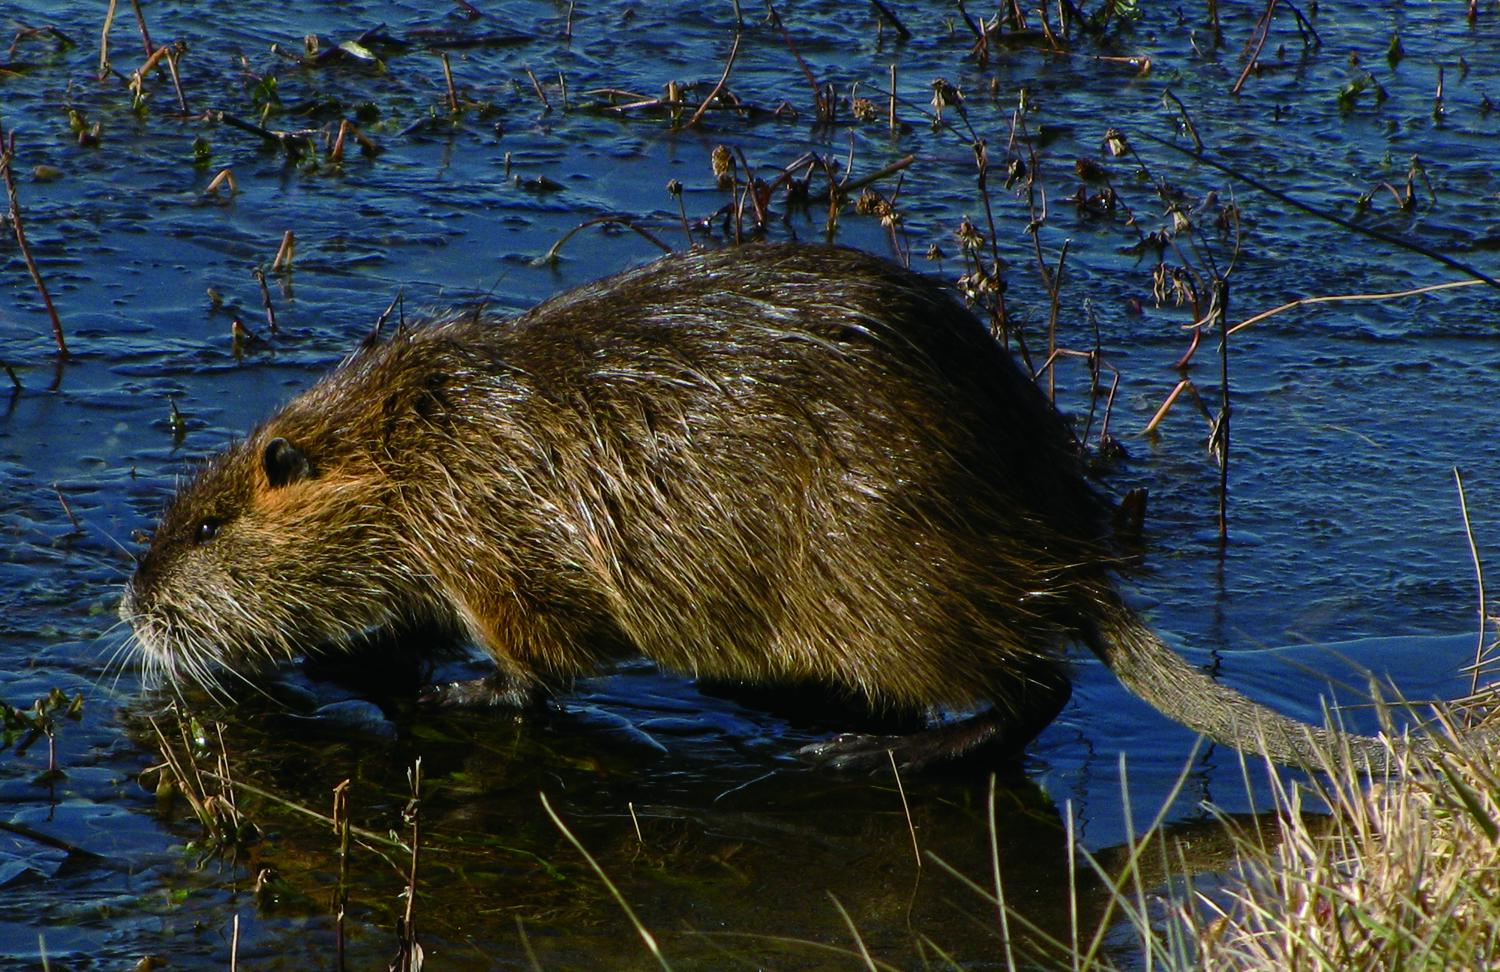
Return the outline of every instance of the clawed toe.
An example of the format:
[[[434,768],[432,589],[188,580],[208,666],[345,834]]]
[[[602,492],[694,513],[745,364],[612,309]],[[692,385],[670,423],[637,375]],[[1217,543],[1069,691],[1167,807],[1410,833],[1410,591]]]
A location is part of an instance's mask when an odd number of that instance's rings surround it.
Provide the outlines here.
[[[418,701],[423,704],[458,707],[492,707],[523,708],[532,701],[532,693],[508,678],[492,676],[478,679],[448,682],[429,686],[419,694]]]

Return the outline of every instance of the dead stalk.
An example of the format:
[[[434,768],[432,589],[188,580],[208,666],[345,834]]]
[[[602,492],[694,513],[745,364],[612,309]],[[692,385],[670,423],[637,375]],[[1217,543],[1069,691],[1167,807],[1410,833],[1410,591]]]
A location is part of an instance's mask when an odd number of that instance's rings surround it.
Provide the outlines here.
[[[264,271],[258,268],[253,271],[253,275],[259,286],[269,331],[274,334],[278,331],[275,311],[271,299]]]
[[[438,55],[441,61],[445,80],[450,110],[455,116],[460,110],[455,86],[448,57],[446,51],[439,51]],[[533,84],[535,80],[533,75]]]
[[[538,79],[529,67],[525,65],[524,69],[533,86],[534,90],[544,107],[544,110],[548,112],[552,111],[552,107],[546,94]]]
[[[228,192],[232,195],[237,192],[237,184],[232,172],[228,167],[216,174],[204,190],[204,195],[212,195],[217,193],[221,185],[228,187]]]
[[[0,153],[0,171],[3,175],[9,202],[11,222],[20,252],[50,317],[54,338],[60,355],[65,358],[69,355],[63,332],[57,312],[30,250],[25,234],[13,171],[16,138],[14,132],[10,132]]]
[[[348,793],[352,783],[349,779],[345,779],[333,789],[332,823],[339,842],[339,857],[338,876],[334,899],[336,969],[342,971],[345,967],[345,918],[348,900],[348,873],[350,838],[350,823],[348,813]]]
[[[736,32],[724,69],[717,83],[692,116],[683,127],[691,128],[699,121],[710,105],[718,96],[725,86],[738,54],[741,38],[740,33]]]
[[[1470,669],[1471,682],[1469,693],[1471,698],[1477,695],[1480,672],[1484,664],[1487,629],[1487,605],[1482,564],[1472,529],[1462,475],[1456,465],[1453,470],[1467,542],[1475,571],[1478,597],[1479,625],[1478,641],[1473,663]],[[1471,725],[1474,713],[1471,706],[1464,711],[1465,725]]]
[[[293,230],[287,230],[284,234],[282,241],[271,266],[272,271],[291,271],[295,252],[295,239]]]
[[[156,49],[151,40],[145,19],[138,0],[130,0],[137,20],[145,55],[149,58]]]
[[[1229,379],[1229,335],[1225,324],[1228,299],[1228,283],[1223,277],[1217,277],[1213,282],[1211,316],[1220,335],[1220,361],[1221,409],[1211,435],[1211,446],[1219,462],[1220,476],[1219,488],[1218,533],[1220,545],[1227,543],[1228,472],[1230,455],[1230,421],[1231,413]]]
[[[98,77],[101,81],[108,77],[110,72],[109,51],[109,37],[116,11],[117,0],[109,0],[107,9],[101,33]]]

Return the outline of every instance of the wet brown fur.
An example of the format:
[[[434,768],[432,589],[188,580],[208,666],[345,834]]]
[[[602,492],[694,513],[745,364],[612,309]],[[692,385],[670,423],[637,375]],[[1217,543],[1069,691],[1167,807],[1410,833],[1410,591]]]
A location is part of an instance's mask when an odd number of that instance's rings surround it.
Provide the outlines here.
[[[676,255],[561,295],[510,321],[465,315],[408,330],[348,361],[202,470],[169,507],[122,604],[148,663],[171,677],[206,679],[380,628],[434,623],[485,648],[520,699],[546,678],[593,671],[613,659],[641,654],[676,672],[762,684],[819,682],[891,712],[993,705],[1027,739],[1055,714],[1068,689],[1058,647],[1070,638],[1087,642],[1133,689],[1169,714],[1221,741],[1286,760],[1304,757],[1313,732],[1216,684],[1170,651],[1120,604],[1108,577],[1107,506],[1081,476],[1076,447],[1061,418],[966,309],[930,280],[858,251],[831,247],[768,245]],[[308,464],[283,486],[272,486],[266,448],[284,438]],[[1355,743],[1370,760],[1383,752],[1373,739]]]

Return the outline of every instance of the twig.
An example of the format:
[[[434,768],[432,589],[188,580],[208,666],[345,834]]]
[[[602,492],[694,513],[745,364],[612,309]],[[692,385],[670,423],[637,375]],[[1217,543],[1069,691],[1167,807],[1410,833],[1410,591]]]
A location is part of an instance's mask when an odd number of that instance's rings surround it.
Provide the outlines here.
[[[81,526],[71,507],[61,489],[57,483],[53,483],[53,488],[65,513],[70,521],[75,531],[81,531]]]
[[[108,77],[110,72],[110,66],[108,53],[109,47],[109,36],[116,10],[117,0],[109,0],[101,34],[98,79],[102,81]]]
[[[1303,298],[1291,301],[1255,315],[1231,327],[1228,333],[1232,335],[1261,321],[1280,313],[1301,306],[1323,303],[1373,301],[1400,298],[1449,289],[1460,288],[1482,285],[1487,281],[1479,279],[1453,281],[1394,292],[1359,294],[1325,295]]]
[[[1204,148],[1202,140],[1199,136],[1195,125],[1186,107],[1178,97],[1169,88],[1164,90],[1162,100],[1169,100],[1175,105],[1187,132],[1193,141],[1197,152],[1202,153]]]
[[[295,252],[295,241],[294,232],[290,229],[285,231],[281,244],[275,256],[271,267],[273,271],[282,270],[291,271]]]
[[[350,838],[350,824],[348,804],[351,779],[345,779],[333,789],[332,817],[333,829],[339,841],[339,863],[337,885],[334,895],[335,917],[335,968],[342,972],[345,968],[345,918],[348,900],[348,873]]]
[[[594,225],[607,224],[622,225],[634,231],[667,253],[674,252],[672,248],[647,230],[635,224],[629,217],[611,214],[607,214],[586,220],[568,231],[554,243],[544,255],[538,259],[538,263],[548,264],[556,261],[563,245],[581,230]]]
[[[1257,24],[1247,45],[1245,66],[1232,88],[1230,93],[1235,96],[1239,94],[1249,75],[1255,66],[1259,55],[1268,37],[1271,23],[1278,0],[1268,0],[1266,8]]]
[[[717,83],[692,116],[683,127],[692,128],[701,118],[710,105],[724,88],[739,51],[741,34],[736,32],[724,69]]]
[[[445,78],[450,109],[453,114],[458,114],[460,110],[455,86],[448,57],[446,51],[437,51],[438,55],[441,61]],[[532,80],[535,85],[536,80],[533,75]]]
[[[179,103],[180,110],[184,116],[190,114],[187,104],[177,68],[177,62],[184,49],[175,44],[169,45],[166,61]]]
[[[257,267],[252,273],[258,283],[268,324],[269,331],[274,334],[278,332],[276,316],[267,284],[265,272]]]
[[[831,184],[829,188],[821,193],[809,197],[809,201],[820,202],[828,199],[831,194],[835,192],[841,197],[846,198],[858,190],[907,168],[915,161],[915,155],[907,155],[865,176],[835,186]]]
[[[890,135],[895,136],[898,132],[898,124],[896,111],[897,67],[894,62],[889,66],[890,89],[888,105],[888,124]]]
[[[237,183],[230,168],[225,168],[216,174],[204,190],[204,195],[212,195],[217,193],[221,185],[227,185],[230,195],[237,193]]]
[[[144,16],[139,4],[139,0],[130,0],[137,20],[143,44],[145,55],[149,58],[156,49],[151,40]]]
[[[801,68],[813,92],[816,113],[821,121],[823,117],[821,93],[815,77],[807,64],[798,51],[789,33],[770,0],[767,0],[767,6],[774,25],[780,32],[786,45]]]
[[[1217,456],[1220,468],[1218,524],[1218,537],[1221,548],[1227,541],[1228,472],[1230,456],[1230,427],[1231,413],[1229,375],[1229,334],[1225,325],[1228,299],[1228,282],[1221,275],[1213,279],[1211,316],[1220,335],[1220,376],[1221,408],[1211,434],[1211,447]]]
[[[410,861],[404,913],[397,921],[399,952],[392,966],[402,972],[418,972],[424,965],[423,950],[415,935],[414,922],[414,913],[420,856],[420,841],[422,761],[419,755],[408,774],[411,795],[403,810],[403,818],[411,828]]]
[[[543,88],[533,72],[527,65],[523,67],[530,80],[536,93],[543,104],[546,111],[552,111],[552,107]]]
[[[1185,378],[1180,380],[1142,430],[1142,435],[1149,435],[1155,431],[1183,392],[1191,387],[1193,383]]]
[[[55,342],[62,357],[66,358],[69,354],[58,315],[31,252],[25,235],[13,172],[13,164],[15,153],[15,132],[11,131],[0,153],[0,171],[3,175],[9,201],[12,226],[24,261],[40,294],[51,321]]]

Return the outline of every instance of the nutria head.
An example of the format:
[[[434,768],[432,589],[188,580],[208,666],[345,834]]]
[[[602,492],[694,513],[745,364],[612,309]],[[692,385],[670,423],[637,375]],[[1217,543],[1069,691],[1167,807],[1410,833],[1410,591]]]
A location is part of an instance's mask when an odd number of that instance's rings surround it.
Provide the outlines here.
[[[261,662],[297,656],[312,648],[348,642],[372,630],[391,628],[421,609],[423,585],[402,551],[389,509],[388,479],[364,454],[339,446],[336,435],[303,427],[289,411],[282,414],[202,467],[169,505],[124,594],[119,615],[132,626],[148,676],[175,683],[185,678],[208,688]]]

